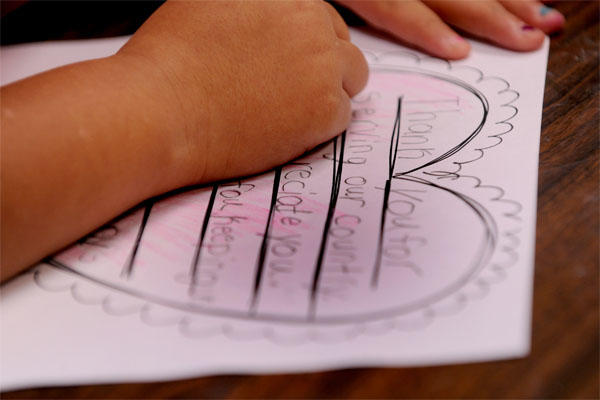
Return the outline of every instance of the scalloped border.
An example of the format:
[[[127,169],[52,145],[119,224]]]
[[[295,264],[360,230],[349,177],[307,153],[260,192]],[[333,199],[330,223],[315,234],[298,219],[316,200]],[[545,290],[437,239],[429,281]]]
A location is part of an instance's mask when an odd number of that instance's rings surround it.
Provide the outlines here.
[[[69,284],[67,288],[56,290],[45,286],[41,279],[43,270],[39,267],[33,271],[33,278],[37,286],[46,291],[69,291],[73,299],[81,305],[100,305],[102,310],[108,315],[119,316],[138,314],[141,322],[149,326],[177,326],[178,331],[183,335],[190,338],[205,338],[216,335],[222,335],[233,340],[249,340],[266,339],[273,343],[283,345],[299,345],[307,342],[326,343],[350,340],[360,335],[379,335],[395,330],[410,330],[421,329],[428,325],[437,317],[450,316],[458,313],[467,306],[468,302],[482,299],[487,295],[491,286],[504,280],[508,269],[518,261],[519,228],[499,232],[500,237],[505,238],[506,244],[499,241],[489,263],[485,265],[476,278],[468,282],[455,293],[440,301],[419,311],[410,312],[407,317],[376,320],[367,323],[347,324],[343,330],[333,335],[322,333],[323,325],[308,322],[298,329],[304,331],[296,335],[279,335],[276,328],[272,326],[265,326],[265,322],[253,321],[253,325],[262,325],[259,329],[252,327],[250,331],[236,328],[227,320],[199,330],[189,315],[180,316],[165,320],[159,321],[152,314],[155,304],[146,301],[125,311],[116,311],[111,305],[111,294],[105,295],[100,301],[87,299],[78,292],[78,281]],[[470,149],[478,153],[476,157],[461,161],[451,161],[457,167],[451,171],[440,170],[419,172],[437,180],[449,179],[453,181],[462,178],[475,179],[474,189],[494,189],[498,191],[497,195],[488,200],[512,205],[516,209],[501,215],[520,223],[521,203],[505,198],[505,192],[501,187],[492,185],[483,185],[481,180],[474,176],[459,174],[465,164],[469,164],[481,159],[486,151],[501,144],[503,140],[502,136],[512,131],[515,127],[510,121],[518,114],[518,110],[513,104],[520,96],[505,79],[498,77],[486,77],[480,69],[466,65],[453,66],[451,62],[404,51],[383,52],[378,55],[369,51],[363,51],[379,60],[384,56],[397,55],[409,57],[419,66],[425,61],[445,65],[447,71],[462,69],[474,71],[478,76],[474,83],[478,83],[488,80],[498,80],[506,85],[495,93],[499,95],[510,92],[515,93],[515,98],[499,106],[513,108],[514,114],[494,124],[507,126],[506,130],[485,137],[499,139],[494,145]],[[509,258],[503,262],[495,261],[496,254],[506,254]],[[482,275],[488,270],[492,272],[490,276]],[[452,301],[445,303],[448,298]]]

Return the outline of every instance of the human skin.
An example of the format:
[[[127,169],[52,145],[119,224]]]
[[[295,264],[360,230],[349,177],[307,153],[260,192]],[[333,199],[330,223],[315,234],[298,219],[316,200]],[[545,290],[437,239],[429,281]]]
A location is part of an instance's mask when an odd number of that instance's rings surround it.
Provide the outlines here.
[[[366,85],[368,70],[362,53],[350,43],[346,24],[329,4],[317,1],[255,2],[175,2],[166,2],[143,25],[116,55],[62,67],[1,88],[2,167],[1,236],[1,276],[3,280],[87,233],[145,199],[183,186],[260,172],[285,162],[326,141],[343,131],[350,119],[350,98]]]
[[[202,183],[260,172],[287,161],[342,132],[350,118],[350,98],[366,84],[367,66],[359,50],[350,43],[346,25],[331,6],[321,1],[170,1],[160,7],[115,56],[66,66],[1,88],[1,123],[1,228],[0,281],[82,236],[145,199],[189,184]],[[540,47],[545,34],[561,28],[565,21],[561,14],[533,0],[385,0],[339,0],[377,28],[437,56],[450,59],[464,58],[470,47],[450,26],[511,49],[525,51]]]
[[[520,51],[528,51],[537,49],[542,45],[545,33],[551,33],[561,29],[566,19],[557,11],[535,0],[377,0],[339,0],[337,1],[360,15],[372,26],[438,57],[449,59],[461,59],[468,55],[471,46],[451,26],[459,30],[509,49]]]

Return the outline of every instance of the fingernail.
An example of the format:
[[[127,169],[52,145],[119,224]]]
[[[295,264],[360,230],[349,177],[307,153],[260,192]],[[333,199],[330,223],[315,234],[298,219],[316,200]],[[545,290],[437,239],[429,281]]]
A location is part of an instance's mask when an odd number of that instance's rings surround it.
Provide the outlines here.
[[[539,10],[541,16],[545,16],[550,12],[554,10],[554,9],[545,5],[542,5]]]
[[[524,25],[520,28],[524,31],[534,31],[536,28],[530,25]]]

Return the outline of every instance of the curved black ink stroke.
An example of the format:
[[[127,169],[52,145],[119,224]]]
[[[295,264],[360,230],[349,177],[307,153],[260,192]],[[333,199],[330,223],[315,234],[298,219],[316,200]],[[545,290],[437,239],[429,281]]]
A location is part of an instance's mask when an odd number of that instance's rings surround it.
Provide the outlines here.
[[[141,223],[137,233],[135,241],[131,252],[123,269],[121,273],[121,277],[126,279],[130,279],[133,273],[134,267],[135,262],[141,241],[146,226],[153,206],[155,201],[149,200],[144,207],[144,209]]]
[[[251,315],[255,315],[257,310],[259,294],[268,247],[268,241],[272,225],[272,221],[279,191],[280,177],[281,177],[282,167],[276,167],[275,172],[270,205],[268,217],[260,247],[259,254],[256,266],[255,278],[253,288],[252,296],[250,302],[250,308],[249,312]]]
[[[420,75],[447,82],[458,86],[469,92],[477,98],[481,103],[483,111],[482,115],[482,119],[479,125],[463,140],[456,146],[452,148],[445,153],[430,161],[420,166],[404,171],[398,173],[403,174],[409,174],[435,164],[448,158],[455,154],[463,148],[480,133],[487,120],[489,112],[489,103],[486,97],[480,91],[463,81],[443,74],[406,67],[399,67],[376,65],[372,65],[370,69],[374,71],[394,72],[408,74]]]
[[[312,321],[316,318],[317,298],[320,276],[327,246],[327,240],[333,216],[335,212],[341,182],[341,178],[344,161],[344,152],[346,136],[346,130],[340,136],[340,146],[338,151],[337,146],[338,138],[336,137],[333,142],[333,157],[332,162],[333,166],[332,185],[331,189],[327,215],[322,233],[321,241],[312,281],[310,295],[309,309],[307,318]]]
[[[190,284],[187,292],[191,295],[195,292],[197,284],[197,276],[200,265],[200,258],[204,240],[209,223],[211,215],[219,185],[215,183],[212,188],[211,195],[204,215],[202,227],[199,235],[197,244],[192,261],[190,269]]]
[[[408,73],[426,76],[455,84],[470,92],[480,100],[484,111],[482,120],[479,126],[465,139],[461,143],[437,158],[423,165],[407,171],[396,173],[394,179],[406,179],[409,173],[414,172],[443,160],[453,155],[469,143],[482,129],[486,121],[489,110],[489,105],[484,95],[476,89],[462,81],[442,74],[405,67],[374,65],[370,69],[380,71]],[[186,311],[242,319],[256,319],[255,317],[242,314],[235,310],[219,309],[206,309],[195,304],[186,304],[175,302],[139,292],[90,277],[54,260],[49,260],[48,263],[54,266],[105,286],[137,297],[151,302]],[[375,313],[366,313],[349,317],[339,317],[317,318],[315,312],[309,321],[326,324],[336,324],[383,318],[385,314],[395,310],[395,314],[414,311],[403,305],[400,309],[396,308]],[[496,231],[495,224],[488,211],[474,200],[448,189],[429,182],[427,184],[450,192],[468,204],[477,214],[482,220],[486,229],[486,233],[490,231],[489,226],[494,225],[493,233]],[[295,323],[306,323],[306,320],[275,314],[261,315],[258,319],[264,321]],[[322,262],[324,255],[328,230],[324,230],[322,244],[319,256]],[[313,279],[313,291],[311,291],[311,298],[317,298],[312,293],[316,293],[319,275],[315,269],[315,279]],[[423,308],[430,304],[422,304]],[[190,186],[189,190],[197,188]],[[495,232],[493,236],[495,245]],[[331,216],[335,210],[334,206]]]
[[[213,308],[206,308],[197,304],[170,300],[105,280],[89,276],[53,259],[45,260],[47,264],[110,289],[136,297],[143,301],[183,311],[211,316],[218,316],[241,320],[292,324],[301,325],[312,323],[327,325],[338,325],[363,322],[394,317],[423,309],[456,292],[475,276],[486,264],[496,245],[498,236],[497,227],[490,213],[477,201],[467,196],[423,179],[410,176],[400,176],[393,179],[405,180],[426,185],[450,193],[472,210],[481,222],[484,228],[484,232],[476,257],[464,274],[457,280],[443,289],[425,298],[406,305],[393,307],[375,312],[369,312],[347,316],[338,316],[320,317],[316,316],[312,319],[307,319],[303,317],[283,315],[272,313],[261,313],[259,317],[253,316],[242,310],[237,310]]]
[[[514,110],[514,113],[509,117],[495,123],[495,125],[506,125],[507,127],[504,131],[494,134],[488,136],[488,138],[493,138],[498,141],[494,144],[479,148],[473,149],[473,151],[478,152],[478,155],[469,160],[459,161],[452,161],[456,168],[454,171],[435,171],[423,172],[427,175],[431,175],[439,172],[444,173],[454,174],[458,176],[458,173],[462,170],[462,166],[476,161],[484,157],[485,151],[500,145],[504,141],[503,136],[514,130],[514,125],[508,121],[514,118],[519,112],[518,108],[511,104],[520,98],[520,93],[510,88],[509,84],[505,79],[497,77],[481,77],[477,82],[488,80],[497,80],[503,82],[507,87],[498,91],[497,94],[508,93],[514,93],[515,97],[511,100],[505,103],[500,105],[500,108],[510,108]]]
[[[377,244],[376,257],[372,273],[371,282],[372,289],[376,289],[378,284],[380,271],[381,267],[384,231],[387,213],[388,204],[391,187],[391,183],[395,166],[397,154],[399,139],[401,123],[402,97],[398,98],[396,115],[390,142],[388,166],[388,176],[385,183],[381,216],[380,221],[380,226]]]
[[[436,79],[442,80],[458,86],[466,90],[472,94],[481,102],[483,111],[482,119],[480,123],[472,133],[465,139],[456,146],[437,158],[422,165],[406,171],[394,174],[395,164],[399,138],[401,110],[401,98],[399,98],[398,103],[393,130],[390,141],[390,149],[389,172],[388,178],[385,183],[379,233],[376,256],[372,271],[371,282],[371,287],[374,291],[378,285],[381,267],[383,242],[385,235],[384,231],[392,176],[396,177],[408,174],[424,168],[446,159],[455,154],[464,147],[480,133],[487,120],[489,112],[489,103],[486,97],[479,91],[470,85],[460,80],[441,74],[419,70],[414,70],[408,67],[384,67],[375,65],[370,69],[388,72],[397,72],[414,74],[427,76]],[[392,152],[395,156],[392,160]]]

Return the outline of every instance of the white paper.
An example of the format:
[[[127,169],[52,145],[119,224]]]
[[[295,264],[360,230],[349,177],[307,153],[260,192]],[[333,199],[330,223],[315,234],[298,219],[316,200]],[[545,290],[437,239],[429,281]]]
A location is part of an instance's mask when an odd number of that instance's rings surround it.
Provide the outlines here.
[[[473,41],[470,58],[450,64],[354,29],[351,38],[364,51],[371,69],[368,87],[353,100],[353,121],[344,134],[302,158],[273,171],[252,178],[184,191],[171,197],[149,202],[2,287],[1,370],[3,391],[32,386],[174,379],[221,373],[272,373],[310,371],[357,366],[415,366],[521,357],[529,352],[539,134],[548,43],[536,53],[515,53]],[[2,83],[64,63],[112,54],[127,38],[97,40],[16,46],[2,49]]]

